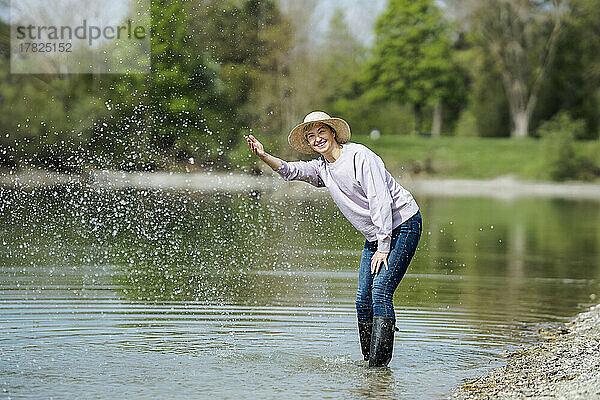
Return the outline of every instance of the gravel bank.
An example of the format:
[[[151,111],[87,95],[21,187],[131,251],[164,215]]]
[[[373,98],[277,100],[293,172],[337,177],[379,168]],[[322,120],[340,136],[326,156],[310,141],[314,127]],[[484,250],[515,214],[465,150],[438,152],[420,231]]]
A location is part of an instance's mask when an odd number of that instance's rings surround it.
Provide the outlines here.
[[[573,321],[556,331],[545,333],[543,342],[510,354],[506,365],[484,376],[468,380],[453,393],[453,398],[464,399],[507,399],[524,398],[547,399],[551,398],[566,399],[600,399],[600,304],[581,314]]]

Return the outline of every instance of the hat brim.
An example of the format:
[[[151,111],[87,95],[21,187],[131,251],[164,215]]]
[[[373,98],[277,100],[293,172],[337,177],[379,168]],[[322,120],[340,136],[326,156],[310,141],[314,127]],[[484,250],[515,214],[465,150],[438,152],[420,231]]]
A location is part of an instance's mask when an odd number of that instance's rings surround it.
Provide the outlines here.
[[[336,141],[341,144],[346,143],[350,140],[351,134],[350,128],[347,122],[340,118],[330,118],[326,119],[304,122],[294,127],[291,131],[288,137],[288,142],[293,149],[305,154],[319,154],[311,148],[307,141],[303,131],[304,126],[310,123],[318,123],[316,122],[324,123],[332,127],[335,131]]]

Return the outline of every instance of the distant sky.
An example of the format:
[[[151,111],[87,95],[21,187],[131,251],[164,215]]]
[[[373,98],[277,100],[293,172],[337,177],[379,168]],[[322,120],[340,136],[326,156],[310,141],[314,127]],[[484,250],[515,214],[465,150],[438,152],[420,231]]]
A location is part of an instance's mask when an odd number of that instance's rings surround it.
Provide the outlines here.
[[[340,8],[344,10],[347,22],[351,29],[357,37],[366,44],[371,44],[374,38],[373,26],[378,16],[384,11],[388,0],[312,0],[314,7],[314,12],[309,23],[314,23],[314,29],[310,29],[310,39],[318,43],[321,37],[327,30],[330,20],[336,9]],[[0,0],[0,18],[8,21],[9,16],[8,1],[4,0]],[[287,4],[292,2],[310,4],[311,0],[306,1],[300,0],[279,0],[283,10],[287,10]]]
[[[344,11],[347,23],[356,37],[366,44],[370,44],[374,39],[374,32],[373,30],[375,22],[378,17],[384,10],[388,0],[327,0],[325,1],[319,1],[314,14],[320,17],[320,22],[319,29],[315,31],[315,35],[319,35],[326,32],[331,18],[336,9],[340,8]]]
[[[6,0],[0,0],[0,18],[6,22],[10,21],[9,20],[10,11],[9,6],[9,2]]]
[[[336,9],[341,9],[345,12],[346,21],[354,35],[366,44],[371,44],[374,38],[373,26],[378,16],[384,11],[388,0],[283,0],[279,0],[283,11],[288,11],[292,2],[294,7],[298,7],[298,4],[306,4],[309,8],[311,3],[314,4],[314,11],[309,21],[305,22],[313,25],[310,30],[310,39],[315,41],[315,43],[319,43],[321,37],[327,30],[331,19]]]

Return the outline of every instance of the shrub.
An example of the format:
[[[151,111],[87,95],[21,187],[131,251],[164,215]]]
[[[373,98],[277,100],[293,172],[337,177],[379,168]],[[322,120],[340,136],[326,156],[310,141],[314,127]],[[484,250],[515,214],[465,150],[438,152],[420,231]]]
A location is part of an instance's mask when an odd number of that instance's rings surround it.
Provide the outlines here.
[[[540,136],[542,141],[541,147],[542,153],[542,173],[543,177],[558,181],[562,181],[570,179],[579,179],[590,180],[596,178],[599,174],[598,167],[595,160],[588,155],[579,152],[576,143],[576,138],[581,137],[585,134],[585,120],[574,120],[565,112],[560,112],[551,119],[541,124],[537,131],[538,136]]]
[[[473,112],[469,108],[461,112],[459,119],[456,124],[455,132],[455,136],[468,137],[474,137],[479,136],[478,128],[477,123],[477,119]]]

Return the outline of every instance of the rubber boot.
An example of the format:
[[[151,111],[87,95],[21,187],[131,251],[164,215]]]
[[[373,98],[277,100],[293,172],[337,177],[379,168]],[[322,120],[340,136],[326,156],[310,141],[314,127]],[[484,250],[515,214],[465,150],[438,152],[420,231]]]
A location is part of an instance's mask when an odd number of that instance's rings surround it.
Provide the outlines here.
[[[372,322],[360,322],[359,320],[358,325],[359,335],[362,352],[365,361],[369,360],[370,348],[372,332],[372,326],[373,326]]]
[[[369,367],[386,367],[390,362],[392,357],[395,326],[395,319],[393,318],[374,316],[373,321],[369,358]]]

